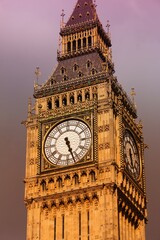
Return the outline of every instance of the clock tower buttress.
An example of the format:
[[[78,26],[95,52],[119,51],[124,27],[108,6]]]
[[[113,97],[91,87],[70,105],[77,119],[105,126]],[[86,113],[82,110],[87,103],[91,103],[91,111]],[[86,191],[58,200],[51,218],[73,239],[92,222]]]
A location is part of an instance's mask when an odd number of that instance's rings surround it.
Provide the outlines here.
[[[97,14],[95,2],[91,0],[78,0],[71,16],[66,24],[62,21],[60,32],[61,46],[57,53],[58,65],[47,82],[40,86],[36,84],[34,88],[35,103],[33,108],[30,99],[28,105],[28,117],[24,123],[27,130],[26,154],[25,193],[25,202],[27,210],[27,240],[99,240],[145,240],[145,225],[147,220],[145,178],[144,169],[144,142],[141,123],[137,121],[137,112],[134,104],[127,95],[114,75],[114,65],[112,61],[111,41],[109,31],[105,32]]]

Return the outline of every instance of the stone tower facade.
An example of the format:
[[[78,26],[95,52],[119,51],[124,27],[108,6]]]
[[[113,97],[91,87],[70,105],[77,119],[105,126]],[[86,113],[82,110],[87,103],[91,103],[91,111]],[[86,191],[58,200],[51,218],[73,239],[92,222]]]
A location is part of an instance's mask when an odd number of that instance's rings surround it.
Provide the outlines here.
[[[29,100],[28,115],[25,125],[27,130],[26,155],[25,196],[25,202],[27,210],[27,240],[112,240],[145,240],[145,227],[147,215],[146,208],[145,178],[144,171],[144,143],[141,123],[137,123],[137,113],[134,105],[118,82],[114,74],[114,65],[112,61],[110,34],[104,30],[96,12],[96,7],[92,0],[78,0],[71,16],[66,24],[62,23],[60,34],[62,44],[57,54],[58,66],[45,84],[41,86],[35,85],[34,92],[35,103],[34,108]]]

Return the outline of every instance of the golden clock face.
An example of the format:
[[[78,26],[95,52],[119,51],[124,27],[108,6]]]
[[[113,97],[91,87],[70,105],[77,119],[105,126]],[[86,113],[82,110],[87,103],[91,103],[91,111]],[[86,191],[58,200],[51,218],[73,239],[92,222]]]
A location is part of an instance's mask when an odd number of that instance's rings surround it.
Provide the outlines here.
[[[55,165],[62,166],[74,164],[81,160],[86,154],[89,150],[91,145],[91,132],[89,127],[83,122],[79,120],[74,119],[70,119],[60,123],[49,130],[48,134],[46,136],[44,141],[43,150],[44,154],[48,161]]]
[[[140,160],[139,156],[138,149],[137,145],[134,139],[129,131],[126,131],[124,137],[124,160],[126,167],[126,168],[129,172],[134,178],[134,179],[138,180],[140,176]]]

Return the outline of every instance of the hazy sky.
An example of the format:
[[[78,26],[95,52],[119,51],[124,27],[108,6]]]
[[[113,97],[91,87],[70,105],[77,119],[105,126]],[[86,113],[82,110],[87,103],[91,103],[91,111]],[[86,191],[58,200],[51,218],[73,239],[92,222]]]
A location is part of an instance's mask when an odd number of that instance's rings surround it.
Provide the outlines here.
[[[25,128],[21,125],[21,121],[26,119],[27,113],[27,105],[28,97],[33,96],[33,86],[35,78],[34,73],[36,66],[40,67],[42,74],[40,81],[44,82],[52,72],[56,64],[56,53],[58,46],[58,35],[59,31],[61,11],[64,7],[66,15],[64,19],[68,19],[77,0],[0,0],[0,108],[1,112],[0,123],[0,211],[0,240],[21,240],[25,239],[26,214],[23,202],[24,188],[23,181],[25,169]],[[145,164],[146,168],[149,222],[147,228],[147,240],[159,240],[160,236],[159,228],[160,218],[160,148],[160,93],[160,25],[160,0],[97,0],[97,10],[104,27],[105,27],[108,19],[110,19],[113,50],[113,59],[115,64],[116,74],[124,89],[130,94],[130,89],[134,86],[137,94],[136,101],[138,109],[139,119],[143,120],[145,142],[150,148],[146,151]]]

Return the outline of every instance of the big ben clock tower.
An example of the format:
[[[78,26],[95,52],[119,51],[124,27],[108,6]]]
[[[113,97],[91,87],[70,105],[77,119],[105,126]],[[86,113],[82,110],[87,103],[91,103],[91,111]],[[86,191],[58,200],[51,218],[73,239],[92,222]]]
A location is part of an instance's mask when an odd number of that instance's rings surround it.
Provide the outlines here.
[[[95,4],[92,0],[78,0],[71,16],[66,24],[62,24],[60,31],[62,45],[57,54],[58,65],[47,82],[41,86],[35,85],[34,90],[35,105],[28,103],[28,116],[25,124],[27,131],[26,156],[25,197],[25,202],[27,210],[27,240],[128,240],[145,240],[145,225],[147,220],[144,163],[144,141],[142,131],[142,124],[137,122],[137,114],[134,103],[128,97],[114,75],[114,66],[111,55],[111,40],[109,34],[105,32],[98,17]]]

